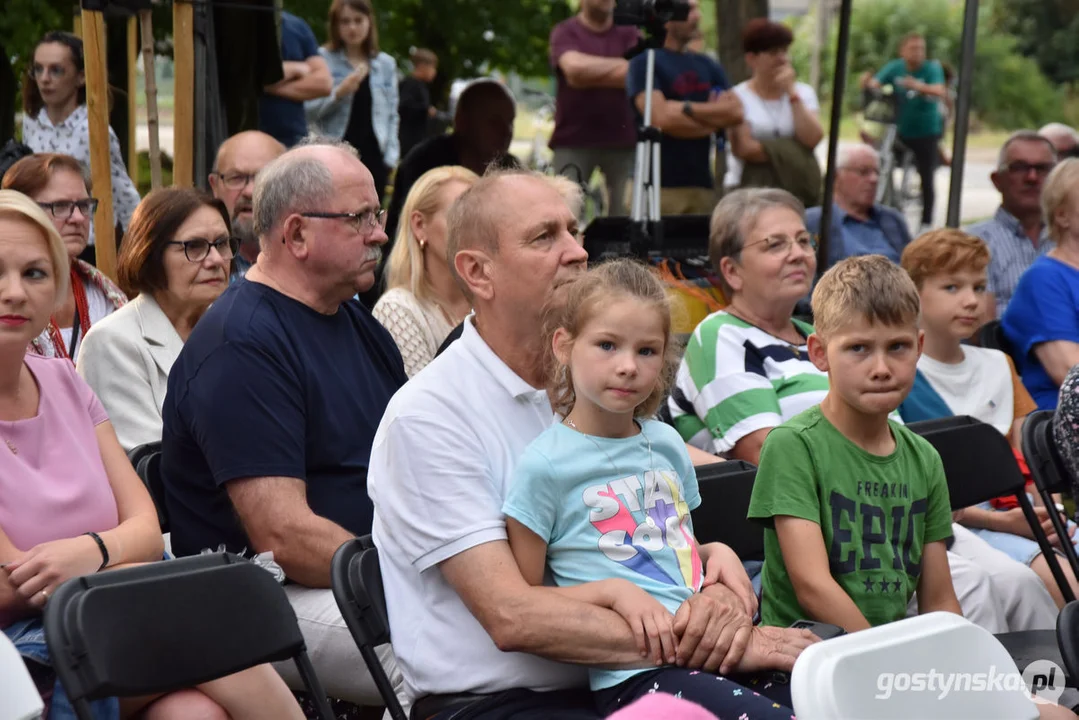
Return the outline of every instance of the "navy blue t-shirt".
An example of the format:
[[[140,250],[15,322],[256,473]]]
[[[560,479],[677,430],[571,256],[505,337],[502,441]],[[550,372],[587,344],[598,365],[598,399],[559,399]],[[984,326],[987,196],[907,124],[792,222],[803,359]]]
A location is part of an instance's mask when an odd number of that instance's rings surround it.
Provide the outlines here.
[[[307,501],[313,512],[358,535],[370,533],[373,510],[366,486],[369,457],[375,432],[391,396],[407,381],[401,356],[391,336],[358,301],[348,301],[333,316],[325,315],[262,284],[244,280],[229,287],[200,320],[171,369],[163,412],[162,471],[174,553],[180,557],[223,545],[231,552],[253,551],[223,485],[245,477],[274,476],[298,478],[306,482]]]
[[[293,146],[307,134],[307,123],[303,103],[273,96],[264,92],[259,97],[259,129],[275,138],[287,147]],[[318,44],[313,32],[306,22],[290,13],[281,11],[281,60],[286,61],[304,61],[311,57],[318,55]]]
[[[723,91],[731,88],[725,73],[716,61],[705,55],[689,52],[678,53],[659,48],[655,53],[654,90],[660,91],[667,99],[679,101],[707,102],[711,90]],[[665,188],[694,187],[714,188],[714,183],[710,157],[711,137],[695,139],[678,138],[663,134],[661,142],[661,185]],[[647,54],[641,53],[630,62],[626,85],[629,98],[639,123],[642,116],[636,112],[635,97],[646,89]],[[724,148],[723,135],[718,135],[719,148]]]

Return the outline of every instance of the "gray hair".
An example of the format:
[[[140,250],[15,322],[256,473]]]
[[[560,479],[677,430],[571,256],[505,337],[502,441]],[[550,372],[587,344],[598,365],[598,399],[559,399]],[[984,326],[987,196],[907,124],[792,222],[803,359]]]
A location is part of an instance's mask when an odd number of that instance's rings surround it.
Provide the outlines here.
[[[846,145],[838,150],[837,161],[836,167],[841,169],[847,167],[850,163],[855,155],[863,153],[872,156],[878,168],[880,164],[880,156],[876,149],[869,145],[862,143]]]
[[[1057,155],[1055,147],[1048,138],[1032,130],[1026,129],[1022,129],[1014,132],[1006,139],[1001,148],[998,156],[997,167],[998,170],[1004,169],[1007,163],[1007,154],[1011,145],[1017,142],[1036,142],[1043,143],[1050,149],[1054,163],[1057,159]]]
[[[786,208],[804,217],[806,208],[795,196],[785,190],[774,188],[747,188],[733,191],[724,196],[713,211],[709,232],[709,258],[721,280],[725,294],[730,297],[732,290],[724,279],[720,264],[724,257],[737,258],[744,246],[746,232],[755,226],[759,218],[764,212],[776,208]]]
[[[265,166],[257,175],[253,195],[253,226],[255,234],[261,238],[289,214],[313,210],[333,196],[335,192],[332,173],[323,161],[307,154],[298,154],[290,150]],[[293,150],[303,147],[331,147],[348,153],[358,159],[358,154],[349,143],[312,134],[303,139]]]
[[[1058,163],[1046,179],[1042,189],[1041,202],[1042,211],[1049,235],[1055,242],[1060,243],[1063,238],[1063,234],[1056,221],[1056,212],[1071,203],[1075,190],[1079,185],[1079,159],[1071,158]]]

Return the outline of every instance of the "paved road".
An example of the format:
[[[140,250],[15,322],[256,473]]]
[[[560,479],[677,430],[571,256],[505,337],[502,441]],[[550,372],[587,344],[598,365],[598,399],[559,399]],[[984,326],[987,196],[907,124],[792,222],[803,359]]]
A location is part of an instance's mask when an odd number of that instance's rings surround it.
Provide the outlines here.
[[[964,224],[989,217],[994,213],[999,203],[999,196],[989,180],[995,158],[995,151],[973,149],[968,152],[963,181],[963,189],[960,218]],[[934,226],[941,226],[945,224],[951,173],[950,168],[941,168],[936,175],[937,197]],[[171,154],[173,149],[173,126],[163,126],[160,130],[160,141],[163,152]],[[146,125],[139,125],[137,129],[137,145],[139,150],[148,149],[148,134]],[[532,145],[527,142],[515,142],[511,149],[520,157],[526,157]],[[827,148],[826,140],[818,147],[817,152],[823,167]],[[919,218],[910,218],[913,229]],[[847,144],[841,143],[840,148]]]

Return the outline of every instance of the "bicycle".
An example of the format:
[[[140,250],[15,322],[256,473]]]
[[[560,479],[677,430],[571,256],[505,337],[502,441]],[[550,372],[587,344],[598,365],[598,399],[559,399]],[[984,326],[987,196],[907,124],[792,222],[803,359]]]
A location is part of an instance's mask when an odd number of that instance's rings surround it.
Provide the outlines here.
[[[583,173],[576,164],[570,163],[556,170],[557,174],[574,180],[582,190],[582,203],[580,215],[578,219],[582,228],[587,227],[594,219],[606,215],[607,202],[605,184],[601,181],[582,177]]]
[[[863,114],[866,121],[884,127],[883,137],[875,138],[864,130],[860,133],[862,140],[876,149],[881,157],[880,178],[874,202],[894,208],[905,215],[921,212],[921,187],[915,187],[917,174],[913,152],[902,143],[898,136],[897,122],[900,98],[894,86],[886,85],[878,89],[867,88],[863,90]],[[894,173],[900,170],[900,182],[896,185]]]

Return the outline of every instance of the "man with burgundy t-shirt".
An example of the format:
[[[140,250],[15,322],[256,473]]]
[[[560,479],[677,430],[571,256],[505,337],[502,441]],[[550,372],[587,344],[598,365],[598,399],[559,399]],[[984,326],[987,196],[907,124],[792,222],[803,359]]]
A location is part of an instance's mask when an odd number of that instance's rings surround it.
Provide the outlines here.
[[[625,81],[629,63],[623,55],[637,44],[639,37],[637,28],[615,26],[613,20],[614,0],[581,0],[579,14],[556,25],[550,36],[550,60],[557,77],[555,127],[550,141],[556,172],[586,184],[597,166],[606,178],[611,215],[627,215],[627,186],[634,170],[634,149],[636,141],[636,124],[625,93]]]

